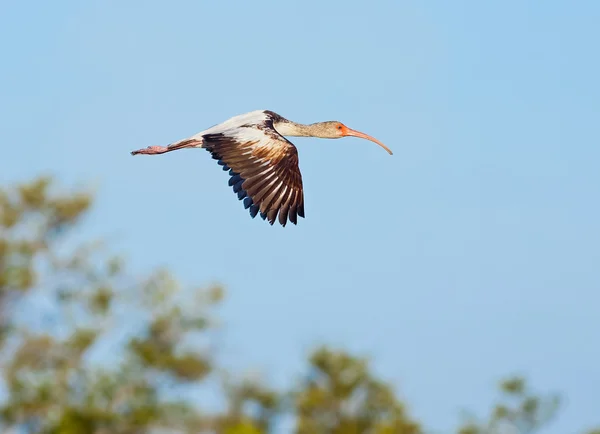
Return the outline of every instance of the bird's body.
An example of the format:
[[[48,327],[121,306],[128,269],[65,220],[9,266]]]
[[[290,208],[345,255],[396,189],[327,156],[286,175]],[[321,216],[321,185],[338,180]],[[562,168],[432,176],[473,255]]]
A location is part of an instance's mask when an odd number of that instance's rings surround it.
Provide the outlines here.
[[[296,225],[298,216],[304,217],[304,201],[302,179],[298,163],[298,153],[296,147],[283,136],[293,136],[335,138],[354,136],[368,139],[377,143],[392,154],[390,150],[375,139],[362,133],[350,129],[339,122],[333,121],[305,125],[292,122],[269,110],[258,110],[238,115],[185,139],[173,143],[165,147],[153,146],[131,152],[132,155],[143,154],[159,154],[185,148],[205,148],[230,175],[229,184],[248,210],[253,218],[258,214],[272,225],[278,218],[280,225],[285,226],[288,219]]]

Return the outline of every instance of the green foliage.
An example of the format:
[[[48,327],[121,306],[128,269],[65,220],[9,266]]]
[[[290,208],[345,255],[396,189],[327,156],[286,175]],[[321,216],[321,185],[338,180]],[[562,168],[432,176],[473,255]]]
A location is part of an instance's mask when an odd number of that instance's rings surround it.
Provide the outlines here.
[[[306,374],[292,391],[276,391],[259,380],[238,379],[220,369],[213,358],[210,344],[215,326],[212,313],[224,296],[223,287],[186,288],[165,270],[159,270],[140,280],[131,276],[122,260],[106,254],[101,243],[87,243],[70,250],[64,249],[92,206],[92,198],[87,192],[54,193],[52,178],[45,177],[0,192],[0,366],[7,399],[0,407],[0,428],[4,433],[13,428],[25,433],[60,434],[126,434],[149,433],[160,428],[170,432],[236,434],[264,434],[273,432],[274,422],[281,416],[294,416],[296,434],[419,434],[424,432],[422,425],[413,419],[390,385],[373,375],[367,360],[327,348],[316,349],[310,356]],[[484,423],[471,419],[459,430],[460,434],[498,433],[500,425],[508,423],[520,429],[519,434],[536,432],[551,421],[559,406],[558,397],[537,395],[530,391],[524,379],[515,377],[504,381],[500,386],[503,396]],[[225,410],[202,411],[192,400],[183,398],[185,392],[201,390],[210,378],[221,380]],[[20,308],[23,299],[36,297],[52,301],[53,310],[44,313],[29,305],[27,313]],[[51,321],[40,323],[41,316]]]
[[[383,382],[373,377],[370,371],[366,360],[354,357],[342,351],[338,352],[325,348],[315,350],[310,359],[310,372],[295,395],[295,413],[298,417],[298,426],[296,432],[300,434],[322,433],[349,434],[367,433],[382,434],[416,434],[421,432],[419,425],[409,417],[404,406],[395,396],[391,388]]]
[[[84,432],[136,433],[152,426],[184,427],[197,422],[198,415],[185,400],[166,400],[162,391],[167,386],[197,386],[212,370],[208,356],[194,347],[185,349],[182,342],[195,333],[208,334],[210,321],[207,311],[220,300],[220,288],[200,289],[192,288],[192,294],[203,294],[202,298],[186,297],[186,291],[166,272],[155,273],[141,283],[134,283],[120,260],[103,254],[99,242],[82,245],[69,252],[62,248],[90,208],[92,198],[84,192],[62,195],[52,194],[50,178],[42,178],[8,191],[0,190],[0,220],[2,227],[0,242],[0,289],[4,323],[6,357],[2,369],[9,400],[0,410],[1,421],[5,428],[18,427],[30,432],[59,433]],[[24,321],[11,313],[24,296],[52,298],[59,309],[52,319],[53,328],[34,326],[35,321]],[[123,345],[114,344],[99,363],[88,357],[104,338],[128,325],[132,326],[132,337]],[[27,314],[28,320],[41,317],[38,311]],[[119,312],[139,318],[134,324]]]
[[[499,388],[502,395],[500,402],[496,404],[486,422],[479,422],[472,420],[467,423],[460,429],[459,434],[484,434],[501,433],[504,427],[511,427],[518,430],[518,433],[527,434],[538,432],[550,422],[557,414],[560,403],[559,395],[537,395],[530,391],[525,378],[514,376],[501,381]]]

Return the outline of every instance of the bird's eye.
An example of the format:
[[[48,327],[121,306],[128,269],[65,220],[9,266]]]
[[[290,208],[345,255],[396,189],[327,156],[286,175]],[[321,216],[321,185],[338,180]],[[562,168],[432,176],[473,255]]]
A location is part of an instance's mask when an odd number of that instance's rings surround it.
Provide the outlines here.
[[[342,128],[341,124],[340,126],[339,124],[337,127],[338,130],[341,130]]]

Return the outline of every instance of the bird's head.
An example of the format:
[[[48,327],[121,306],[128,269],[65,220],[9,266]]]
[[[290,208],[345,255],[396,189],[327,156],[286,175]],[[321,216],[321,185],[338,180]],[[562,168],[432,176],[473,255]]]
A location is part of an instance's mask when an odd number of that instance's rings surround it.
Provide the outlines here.
[[[382,147],[392,156],[392,151],[386,146],[378,140],[364,133],[352,129],[338,121],[327,121],[325,122],[320,122],[312,125],[314,129],[318,130],[318,137],[325,138],[336,139],[344,137],[356,137],[372,141]]]

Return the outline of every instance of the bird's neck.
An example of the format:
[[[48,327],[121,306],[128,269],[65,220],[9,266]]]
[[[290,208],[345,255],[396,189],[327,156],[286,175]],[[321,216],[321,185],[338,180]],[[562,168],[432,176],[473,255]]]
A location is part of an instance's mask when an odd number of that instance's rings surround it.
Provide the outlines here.
[[[309,125],[299,124],[294,122],[288,121],[284,121],[282,122],[278,122],[273,125],[276,130],[283,136],[300,137],[310,137],[314,136],[315,131],[313,126]]]

